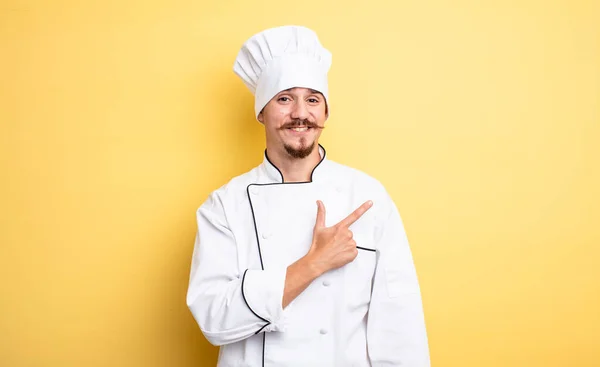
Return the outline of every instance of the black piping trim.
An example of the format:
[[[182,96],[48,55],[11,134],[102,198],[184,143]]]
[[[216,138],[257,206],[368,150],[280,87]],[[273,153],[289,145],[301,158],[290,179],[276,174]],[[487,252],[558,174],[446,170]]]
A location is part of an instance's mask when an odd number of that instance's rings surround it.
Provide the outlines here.
[[[264,266],[256,221],[256,217],[251,198],[249,190],[251,186],[266,186],[286,184],[302,184],[311,183],[313,180],[313,176],[316,169],[324,160],[326,156],[326,150],[321,144],[317,145],[323,150],[323,156],[317,165],[312,169],[310,177],[310,181],[298,182],[284,182],[283,174],[270,160],[267,154],[267,150],[265,148],[265,158],[278,172],[281,178],[281,182],[262,184],[249,184],[246,190],[251,210],[259,256],[261,266],[261,270],[264,270]],[[247,306],[252,312],[256,316],[267,323],[255,333],[255,335],[261,332],[264,328],[270,324],[270,322],[256,314],[250,307],[245,297],[243,285],[247,270],[246,269],[242,281],[242,294]],[[266,333],[263,333],[262,363],[262,365],[264,367],[265,363],[265,355]]]
[[[255,232],[258,249],[259,257],[261,266],[261,270],[264,270],[264,267],[261,250],[257,227],[255,214],[250,194],[249,189],[252,184],[247,186],[247,194],[251,210],[252,216]],[[270,324],[269,321],[257,315],[250,307],[246,300],[243,289],[243,284],[247,270],[244,273],[244,277],[242,281],[242,294],[246,303],[248,307],[253,313],[255,315],[267,323],[267,324],[260,328],[254,335],[256,335],[261,332],[264,328]],[[262,361],[262,367],[264,367],[265,351],[265,338],[266,334],[263,332],[263,338]]]
[[[267,150],[265,148],[264,154],[266,159],[278,172],[281,178],[281,183],[285,182],[284,181],[283,175],[279,168],[272,163],[267,154]],[[311,175],[312,177],[312,172]]]
[[[357,249],[373,252],[377,252],[376,251],[375,249],[366,248],[358,246],[357,247],[356,245]]]
[[[296,182],[286,182],[285,183],[284,178],[282,173],[278,167],[272,163],[268,156],[266,148],[264,154],[266,159],[278,172],[281,177],[281,182],[280,182],[276,184],[281,184],[302,183],[309,183],[313,181],[313,176],[316,169],[324,160],[326,156],[326,151],[324,147],[322,145],[318,144],[318,148],[319,146],[323,151],[323,156],[319,162],[313,169],[310,176],[310,181]]]
[[[266,341],[265,343],[266,337],[266,333],[263,333],[263,342],[262,359],[262,366],[264,367],[265,363],[265,347]]]
[[[255,316],[264,321],[268,323],[270,322],[257,314],[249,305],[245,296],[244,287],[244,283],[246,274],[248,270],[247,268],[244,273],[242,278],[242,282],[241,286],[242,294],[244,301],[248,308]],[[263,329],[261,327],[261,329],[259,331]]]
[[[262,257],[259,238],[258,233],[255,214],[250,194],[249,189],[252,184],[251,184],[247,186],[247,194],[250,205],[252,216],[255,232],[256,239],[258,248],[259,258],[260,258],[261,270],[264,270],[263,260]]]
[[[266,324],[262,327],[256,332],[255,333],[254,335],[258,334],[266,327],[271,323],[267,323],[269,324]]]

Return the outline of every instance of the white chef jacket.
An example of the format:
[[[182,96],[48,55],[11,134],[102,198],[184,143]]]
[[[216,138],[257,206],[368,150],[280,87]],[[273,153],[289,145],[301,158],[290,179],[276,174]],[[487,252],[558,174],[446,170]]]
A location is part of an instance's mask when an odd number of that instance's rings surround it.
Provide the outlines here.
[[[410,249],[400,216],[392,200],[378,181],[362,172],[327,159],[324,148],[320,145],[321,162],[313,169],[310,182],[284,183],[282,173],[265,157],[261,165],[240,176],[213,192],[197,211],[197,231],[186,303],[209,343],[220,346],[218,367],[326,367],[379,366],[430,367],[428,342],[419,285]],[[328,272],[316,279],[283,310],[282,303],[287,267],[307,253],[311,245],[317,210],[316,200],[322,200],[326,209],[326,225],[331,226],[339,222],[367,200],[373,200],[373,207],[351,226],[359,252],[354,261],[342,267]]]

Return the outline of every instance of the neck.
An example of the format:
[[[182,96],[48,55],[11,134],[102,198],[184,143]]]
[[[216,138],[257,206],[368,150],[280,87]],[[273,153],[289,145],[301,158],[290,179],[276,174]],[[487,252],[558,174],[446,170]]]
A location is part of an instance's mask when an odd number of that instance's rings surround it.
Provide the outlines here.
[[[267,147],[267,155],[270,162],[282,173],[284,182],[306,182],[311,180],[311,175],[316,165],[321,161],[321,157],[318,144],[316,144],[314,150],[306,157],[302,159],[291,157],[285,150],[281,151]]]

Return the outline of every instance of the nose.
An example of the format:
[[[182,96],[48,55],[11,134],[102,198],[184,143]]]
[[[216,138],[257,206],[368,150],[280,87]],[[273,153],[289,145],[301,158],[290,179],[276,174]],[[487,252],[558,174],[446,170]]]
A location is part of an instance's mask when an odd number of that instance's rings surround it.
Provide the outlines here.
[[[299,101],[295,103],[293,110],[292,108],[291,117],[294,119],[298,119],[303,120],[308,119],[309,115],[309,111],[305,101],[301,100],[299,100]]]

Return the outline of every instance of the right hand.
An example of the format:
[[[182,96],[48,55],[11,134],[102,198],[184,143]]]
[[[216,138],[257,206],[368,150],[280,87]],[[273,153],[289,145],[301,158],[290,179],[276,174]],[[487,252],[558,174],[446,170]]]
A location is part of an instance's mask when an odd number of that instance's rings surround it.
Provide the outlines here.
[[[364,203],[347,217],[332,227],[325,227],[325,209],[324,205],[321,201],[317,201],[318,208],[316,222],[314,229],[312,245],[307,255],[312,259],[312,263],[323,273],[340,267],[354,260],[358,254],[357,244],[353,239],[353,233],[348,227],[358,220],[366,211],[372,207],[373,203],[370,200]]]

